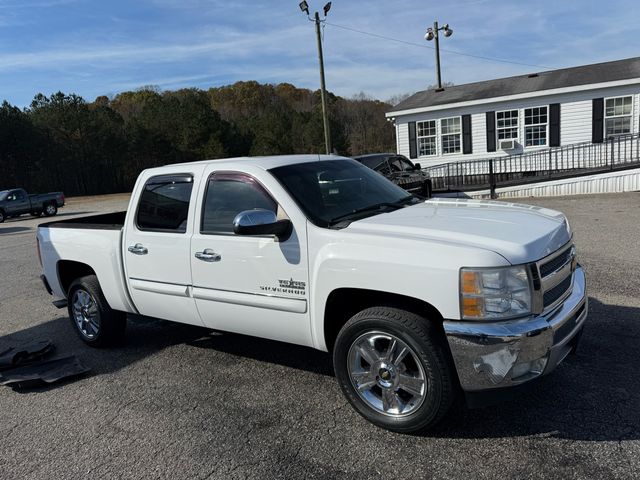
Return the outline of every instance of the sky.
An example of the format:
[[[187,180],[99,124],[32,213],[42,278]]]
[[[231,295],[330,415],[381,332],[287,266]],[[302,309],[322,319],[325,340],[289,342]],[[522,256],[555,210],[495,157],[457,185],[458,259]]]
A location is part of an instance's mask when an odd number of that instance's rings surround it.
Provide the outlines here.
[[[288,82],[304,88],[320,88],[314,26],[298,8],[298,0],[249,1],[241,0],[0,0],[0,98],[20,107],[27,107],[36,93],[76,93],[91,101],[100,95],[114,96],[119,92],[151,85],[167,90],[189,87],[207,88],[247,80],[271,83]],[[367,0],[334,0],[323,29],[327,89],[346,98],[361,93],[383,100],[420,90],[435,82],[433,42],[424,41],[425,30],[434,20],[451,25],[453,36],[441,38],[442,80],[456,84],[631,57],[640,55],[640,9],[636,0],[583,1],[551,0]],[[321,10],[325,1],[307,0],[312,11]]]

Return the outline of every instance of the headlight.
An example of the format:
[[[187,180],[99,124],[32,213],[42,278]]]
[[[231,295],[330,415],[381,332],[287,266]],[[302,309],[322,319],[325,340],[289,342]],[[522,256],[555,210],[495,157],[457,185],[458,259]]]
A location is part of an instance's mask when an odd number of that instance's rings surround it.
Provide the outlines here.
[[[510,267],[490,268],[462,268],[460,274],[460,304],[462,320],[495,320],[518,317],[531,314],[531,280],[526,266],[514,266]]]

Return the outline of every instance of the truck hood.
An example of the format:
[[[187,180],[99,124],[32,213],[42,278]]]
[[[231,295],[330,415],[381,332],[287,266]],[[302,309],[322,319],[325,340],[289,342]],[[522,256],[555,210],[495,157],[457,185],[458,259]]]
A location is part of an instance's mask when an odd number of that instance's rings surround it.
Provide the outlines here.
[[[480,248],[496,252],[513,264],[519,264],[535,261],[555,251],[571,239],[571,231],[566,217],[560,212],[540,207],[496,201],[457,199],[432,199],[426,202],[353,222],[347,229],[352,232],[415,238],[452,243]]]

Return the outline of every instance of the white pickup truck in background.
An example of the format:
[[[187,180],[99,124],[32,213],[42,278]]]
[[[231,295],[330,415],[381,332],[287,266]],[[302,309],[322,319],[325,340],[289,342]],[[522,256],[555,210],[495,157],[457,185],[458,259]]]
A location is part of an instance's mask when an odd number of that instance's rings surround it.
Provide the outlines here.
[[[577,345],[588,312],[584,272],[577,263],[569,225],[563,214],[542,208],[488,201],[434,199],[424,202],[354,160],[334,156],[300,155],[196,162],[146,170],[140,174],[126,212],[53,222],[39,226],[37,236],[45,286],[54,296],[67,301],[70,318],[76,332],[88,345],[107,346],[123,337],[128,312],[303,345],[332,352],[337,380],[350,403],[367,419],[385,428],[406,433],[430,427],[443,417],[457,395],[464,393],[468,400],[505,391],[551,372]]]

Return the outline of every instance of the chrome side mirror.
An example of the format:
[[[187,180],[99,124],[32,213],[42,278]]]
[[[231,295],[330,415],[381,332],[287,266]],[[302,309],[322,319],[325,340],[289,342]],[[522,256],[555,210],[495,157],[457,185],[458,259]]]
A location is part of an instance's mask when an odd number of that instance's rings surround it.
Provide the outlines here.
[[[256,236],[265,235],[274,235],[281,241],[286,240],[290,235],[292,231],[292,223],[289,219],[278,220],[276,214],[272,211],[261,209],[243,211],[236,215],[233,221],[233,230],[235,234],[240,235]]]

